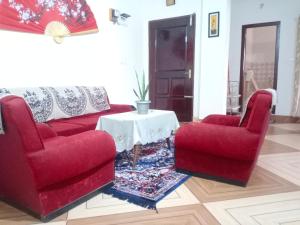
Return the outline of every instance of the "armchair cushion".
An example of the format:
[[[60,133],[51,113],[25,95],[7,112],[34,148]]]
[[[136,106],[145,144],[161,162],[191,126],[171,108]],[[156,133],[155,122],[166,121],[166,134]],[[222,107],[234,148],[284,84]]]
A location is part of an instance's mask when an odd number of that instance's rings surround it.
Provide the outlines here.
[[[242,160],[253,160],[256,156],[256,149],[259,139],[259,135],[251,133],[247,129],[238,127],[224,126],[205,123],[200,122],[196,123],[195,122],[186,125],[182,127],[177,131],[175,139],[175,144],[176,148],[181,149],[181,148],[188,149],[198,154],[208,154],[217,156],[227,158]]]
[[[44,141],[45,149],[28,155],[28,156],[36,181],[37,188],[41,189],[59,182],[69,179],[86,172],[92,169],[105,164],[114,158],[116,154],[114,142],[111,136],[104,132],[98,131],[90,131],[67,137],[61,137],[53,138],[48,141]]]
[[[213,114],[206,117],[202,120],[203,123],[207,123],[219,125],[232,126],[238,126],[240,121],[240,116],[227,115],[223,115]]]

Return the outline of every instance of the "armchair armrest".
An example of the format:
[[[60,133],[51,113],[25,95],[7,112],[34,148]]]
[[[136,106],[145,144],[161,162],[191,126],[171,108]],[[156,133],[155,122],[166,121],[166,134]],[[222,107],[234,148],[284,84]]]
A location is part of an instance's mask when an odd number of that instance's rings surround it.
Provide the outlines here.
[[[115,113],[119,113],[132,111],[136,109],[135,108],[133,105],[121,104],[110,104],[110,110],[111,110]]]
[[[60,137],[54,138],[52,144],[50,140],[45,146],[45,149],[40,151],[29,154],[28,158],[36,180],[37,188],[41,189],[48,186],[77,176],[97,167],[105,164],[114,159],[116,154],[115,144],[112,138],[108,133],[101,131],[88,131],[76,135],[65,137]]]
[[[228,115],[222,115],[212,114],[214,115],[210,115],[204,118],[201,122],[206,123],[215,124],[217,125],[232,126],[236,127],[239,126],[240,118],[240,116]]]
[[[221,157],[228,158],[243,160],[252,160],[256,158],[259,141],[259,135],[248,131],[246,128],[239,127],[225,126],[221,126],[205,123],[199,122],[197,123],[191,123],[180,127],[176,133],[175,140],[175,145],[176,149],[186,149],[199,153],[203,152],[209,154],[216,155]]]

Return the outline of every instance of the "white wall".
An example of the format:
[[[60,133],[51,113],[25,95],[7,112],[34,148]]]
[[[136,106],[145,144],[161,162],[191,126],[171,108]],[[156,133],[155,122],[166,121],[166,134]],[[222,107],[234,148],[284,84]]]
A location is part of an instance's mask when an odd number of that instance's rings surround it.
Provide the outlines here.
[[[300,0],[295,0],[232,0],[231,6],[232,6],[231,10],[232,14],[231,21],[230,52],[229,60],[231,79],[234,80],[239,80],[241,41],[241,31],[242,25],[247,24],[259,23],[277,21],[281,21],[280,34],[280,41],[279,58],[277,87],[278,101],[276,109],[276,114],[285,115],[290,115],[292,101],[293,91],[294,67],[295,48],[296,38],[296,25],[297,19],[300,13]]]
[[[156,19],[186,15],[196,13],[195,82],[194,117],[201,118],[210,113],[225,113],[227,74],[230,0],[176,0],[176,5],[167,7],[164,0],[142,0],[88,0],[88,3],[93,11],[99,27],[99,33],[89,35],[65,38],[64,43],[59,45],[53,42],[49,36],[29,34],[7,31],[0,31],[0,87],[52,86],[73,85],[102,85],[106,87],[111,102],[118,103],[128,103],[133,104],[136,99],[132,91],[136,84],[134,70],[148,72],[148,21]],[[207,34],[208,12],[220,11],[220,37],[208,39]],[[127,27],[115,25],[108,21],[108,8],[114,8],[132,15],[128,20]]]
[[[140,30],[141,26],[139,17],[138,0],[115,1],[113,0],[102,1],[96,0],[87,0],[94,14],[99,28],[99,33],[82,36],[77,36],[65,38],[64,42],[59,45],[53,42],[51,38],[47,36],[22,33],[7,31],[0,31],[0,87],[20,87],[45,85],[49,86],[66,85],[101,85],[105,86],[108,92],[111,102],[120,103],[134,103],[134,97],[132,91],[132,85],[135,81],[134,68],[138,70],[142,68],[142,53],[139,48],[142,36]],[[113,25],[108,19],[109,7],[116,8],[133,16],[128,19],[128,26]]]
[[[226,113],[228,70],[229,41],[230,33],[230,26],[231,4],[231,0],[205,0],[203,6],[203,17],[202,29],[203,31],[201,35],[202,40],[201,45],[201,57],[200,72],[201,76],[200,81],[200,110],[199,114],[201,119],[208,114],[217,113]],[[210,38],[207,37],[208,23],[208,12],[220,11],[220,37]]]
[[[143,38],[144,68],[148,68],[149,59],[148,50],[148,22],[152,20],[188,15],[195,13],[196,15],[195,51],[194,80],[194,117],[198,118],[202,118],[207,115],[213,113],[226,113],[226,107],[227,75],[229,40],[230,10],[230,0],[177,0],[175,5],[168,7],[165,6],[165,1],[152,1],[144,1],[141,6],[144,12],[143,31],[144,36]],[[220,37],[214,38],[208,38],[208,12],[220,11]]]

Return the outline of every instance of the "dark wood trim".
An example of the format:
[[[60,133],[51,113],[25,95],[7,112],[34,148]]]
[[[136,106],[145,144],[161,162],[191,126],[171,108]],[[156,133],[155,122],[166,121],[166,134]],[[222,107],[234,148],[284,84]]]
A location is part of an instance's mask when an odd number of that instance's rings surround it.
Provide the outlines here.
[[[241,47],[240,67],[240,82],[239,91],[241,95],[239,102],[241,106],[243,105],[243,90],[244,78],[243,74],[244,58],[244,50],[246,29],[251,28],[261,27],[270,26],[276,26],[276,35],[275,54],[274,73],[274,80],[273,87],[276,91],[277,87],[278,69],[279,54],[280,36],[280,28],[281,22],[279,21],[275,21],[273,22],[260,23],[252,24],[242,25]],[[272,111],[272,113],[275,113],[275,106]],[[242,109],[242,107],[241,108],[240,106],[240,112]]]
[[[296,117],[281,115],[271,115],[271,122],[274,123],[300,123],[300,117]]]
[[[221,177],[209,175],[201,173],[196,172],[198,173],[188,171],[183,169],[180,169],[176,168],[176,172],[177,172],[189,175],[211,180],[219,182],[228,183],[226,184],[236,185],[242,187],[246,187],[247,183],[248,182],[243,182],[236,180],[229,179]]]

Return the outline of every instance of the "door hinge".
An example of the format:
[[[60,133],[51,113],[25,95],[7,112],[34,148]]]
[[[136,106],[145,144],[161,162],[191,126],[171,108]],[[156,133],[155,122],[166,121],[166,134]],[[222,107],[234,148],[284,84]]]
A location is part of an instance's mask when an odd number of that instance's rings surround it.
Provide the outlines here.
[[[185,38],[185,43],[188,43],[188,37],[186,33]]]
[[[154,47],[157,48],[157,38],[155,38]]]
[[[191,14],[190,16],[190,23],[189,23],[191,27],[193,24],[193,18]]]

